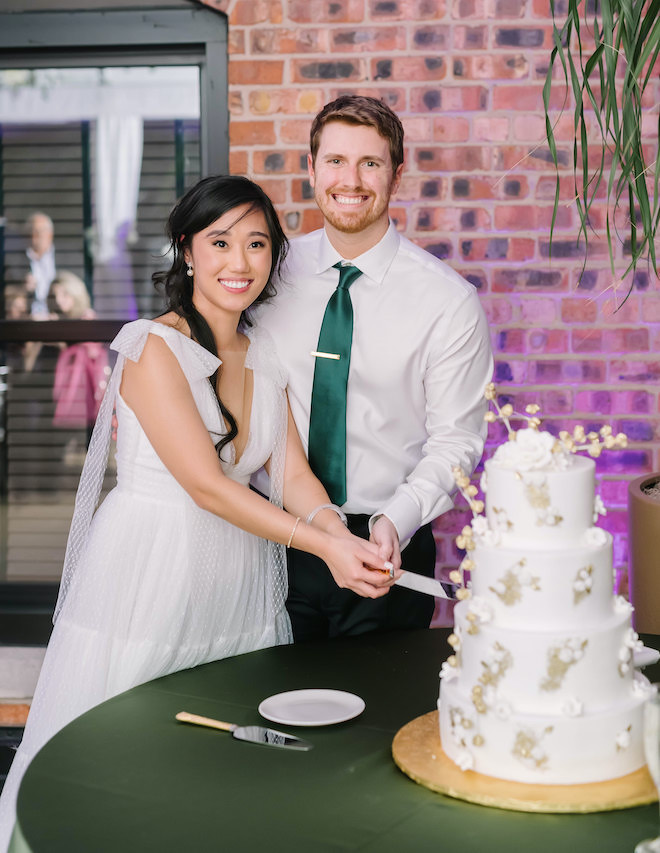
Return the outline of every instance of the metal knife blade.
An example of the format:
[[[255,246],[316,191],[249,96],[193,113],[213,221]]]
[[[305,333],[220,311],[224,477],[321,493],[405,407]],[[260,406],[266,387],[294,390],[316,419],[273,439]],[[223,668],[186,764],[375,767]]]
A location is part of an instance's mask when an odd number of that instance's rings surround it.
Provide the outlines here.
[[[175,715],[178,721],[212,728],[230,732],[234,738],[254,743],[280,748],[286,748],[301,751],[306,751],[313,748],[313,743],[292,735],[272,729],[256,725],[239,727],[235,724],[225,722],[185,712],[180,712]]]
[[[404,571],[400,577],[395,582],[395,584],[403,587],[436,597],[453,600],[443,587],[440,581],[409,571]]]

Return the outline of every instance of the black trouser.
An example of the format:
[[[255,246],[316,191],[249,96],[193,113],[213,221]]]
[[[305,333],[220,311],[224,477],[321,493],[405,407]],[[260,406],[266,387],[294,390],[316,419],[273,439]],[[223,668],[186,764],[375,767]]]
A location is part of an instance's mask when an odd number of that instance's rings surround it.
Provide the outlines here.
[[[435,601],[433,597],[394,585],[386,596],[376,599],[364,598],[349,590],[339,588],[325,563],[314,555],[291,549],[287,552],[289,589],[286,605],[291,619],[295,642],[406,628],[428,628],[433,615]],[[402,568],[433,577],[435,565],[435,544],[430,523],[418,530],[402,553]],[[350,515],[348,519],[348,528],[356,535],[368,540],[368,515]]]

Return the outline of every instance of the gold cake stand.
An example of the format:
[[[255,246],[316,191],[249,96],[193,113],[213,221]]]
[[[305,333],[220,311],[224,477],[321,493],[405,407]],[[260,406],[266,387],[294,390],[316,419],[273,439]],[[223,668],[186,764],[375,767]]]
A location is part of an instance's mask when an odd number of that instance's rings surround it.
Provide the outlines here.
[[[392,748],[394,761],[401,770],[416,782],[436,792],[477,804],[516,811],[558,813],[583,813],[615,810],[650,804],[658,799],[657,791],[646,766],[626,776],[598,783],[578,785],[542,785],[521,783],[499,779],[470,771],[463,771],[443,753],[439,732],[438,712],[434,711],[416,718],[401,728],[394,737]]]

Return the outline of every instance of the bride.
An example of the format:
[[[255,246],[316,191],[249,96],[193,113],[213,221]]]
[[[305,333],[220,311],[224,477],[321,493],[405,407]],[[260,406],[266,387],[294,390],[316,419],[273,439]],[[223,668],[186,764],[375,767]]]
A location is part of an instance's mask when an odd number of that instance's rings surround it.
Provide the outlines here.
[[[286,240],[270,200],[256,184],[239,176],[203,178],[174,208],[167,223],[173,260],[169,271],[153,276],[166,292],[167,312],[155,320],[138,320],[125,325],[112,344],[118,358],[99,413],[78,490],[51,637],[25,731],[0,799],[0,850],[5,851],[12,830],[18,786],[29,761],[54,733],[89,708],[135,685],[178,670],[292,640],[286,608],[285,545],[312,553],[325,560],[338,585],[374,599],[387,593],[391,584],[390,565],[378,557],[376,546],[349,534],[308,465],[286,401],[286,379],[267,334],[249,324],[248,308],[273,295],[271,279],[286,253]],[[113,408],[117,418],[117,483],[96,512],[107,460]],[[265,464],[270,472],[270,501],[249,489],[250,475]]]

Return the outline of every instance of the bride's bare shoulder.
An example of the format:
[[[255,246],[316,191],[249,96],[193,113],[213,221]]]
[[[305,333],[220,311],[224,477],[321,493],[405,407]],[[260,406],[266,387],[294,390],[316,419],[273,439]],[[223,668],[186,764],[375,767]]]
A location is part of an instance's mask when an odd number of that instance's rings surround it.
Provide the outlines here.
[[[171,311],[153,319],[153,322],[172,328],[190,338],[190,329],[186,320],[173,311]]]

